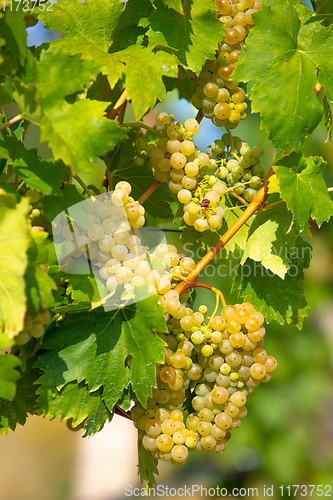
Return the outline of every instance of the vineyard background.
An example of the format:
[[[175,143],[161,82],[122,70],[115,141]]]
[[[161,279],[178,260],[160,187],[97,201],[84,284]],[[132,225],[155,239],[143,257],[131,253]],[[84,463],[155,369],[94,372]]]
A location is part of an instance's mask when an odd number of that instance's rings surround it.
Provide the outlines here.
[[[264,386],[249,403],[246,424],[235,433],[225,456],[193,454],[182,468],[174,468],[167,463],[160,466],[159,484],[180,485],[193,483],[214,486],[218,484],[241,487],[289,484],[333,484],[333,275],[333,221],[319,229],[313,223],[310,235],[305,238],[313,246],[313,259],[310,268],[305,271],[305,293],[312,311],[301,332],[290,326],[281,327],[274,322],[269,325],[266,340],[267,349],[278,359],[279,366],[269,386]],[[123,487],[112,480],[123,460],[127,462],[123,485],[139,483],[136,477],[136,432],[131,423],[117,417],[98,435],[87,441],[81,439],[82,431],[70,434],[65,423],[47,421],[41,417],[30,417],[24,429],[19,426],[16,432],[0,438],[0,500],[101,500],[125,498]],[[328,163],[326,183],[333,186],[333,143],[325,143],[326,132],[323,124],[305,143],[304,155],[321,155]],[[239,128],[239,135],[247,137],[250,144],[261,144],[264,148],[266,162],[272,155],[266,134],[259,130],[258,116],[250,116]],[[179,103],[174,93],[161,109],[176,113],[178,119],[194,115],[194,111],[186,104]],[[232,277],[227,269],[223,269],[224,277],[211,277],[207,268],[200,281],[229,290]],[[202,127],[206,136],[200,138],[203,147],[220,135],[216,128],[204,120]],[[212,308],[214,297],[201,289],[197,295],[205,297],[206,305]],[[93,449],[100,450],[99,459],[104,467],[93,461]],[[8,117],[14,116],[17,112],[10,105],[4,107]],[[30,138],[32,147],[37,139],[33,133]],[[226,294],[227,301],[236,300],[236,295],[230,297]],[[39,150],[46,152],[45,145]],[[172,235],[168,241],[173,244]],[[115,441],[115,436],[122,438]]]

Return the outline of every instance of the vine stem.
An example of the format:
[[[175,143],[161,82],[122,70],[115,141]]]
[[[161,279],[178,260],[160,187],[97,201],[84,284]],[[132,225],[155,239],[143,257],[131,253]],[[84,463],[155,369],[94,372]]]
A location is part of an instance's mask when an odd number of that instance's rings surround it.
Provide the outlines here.
[[[78,175],[73,175],[72,177],[77,181],[86,193],[87,194],[93,199],[95,199],[93,195],[92,197],[90,190],[89,189],[83,181]]]
[[[0,130],[5,129],[3,128],[9,127],[13,124],[17,122],[22,119],[23,119],[23,115],[21,114],[19,114],[8,121],[4,124],[0,126]]]
[[[107,116],[107,118],[114,120],[115,118],[119,112],[121,107],[127,99],[127,89],[125,88],[122,93],[121,95],[115,104],[112,109]]]
[[[135,122],[131,123],[124,123],[120,125],[123,127],[140,128],[140,129],[142,128],[147,130],[151,132],[157,134],[155,135],[161,136],[161,131],[159,130],[157,130],[141,122]]]
[[[191,100],[192,96],[188,91],[186,88],[181,82],[179,78],[175,78],[175,79],[178,84],[190,98]]]
[[[224,296],[221,291],[214,287],[203,283],[196,283],[196,282],[191,286],[194,287],[199,287],[206,288],[212,291],[216,296],[220,298],[222,303],[223,307],[226,307],[227,304],[226,303]],[[215,310],[212,316],[213,317],[214,317],[216,312]]]
[[[251,202],[240,217],[235,222],[206,254],[188,275],[186,281],[179,283],[175,289],[180,295],[189,288],[195,284],[197,278],[207,265],[248,220],[259,208],[264,202],[267,195],[269,179],[274,173],[273,168],[271,168],[266,177],[261,188],[258,191]]]
[[[158,187],[161,183],[161,181],[156,180],[146,191],[138,200],[139,204],[143,204],[149,197]]]
[[[199,109],[195,118],[199,124],[201,122],[204,116],[203,117],[202,109]]]

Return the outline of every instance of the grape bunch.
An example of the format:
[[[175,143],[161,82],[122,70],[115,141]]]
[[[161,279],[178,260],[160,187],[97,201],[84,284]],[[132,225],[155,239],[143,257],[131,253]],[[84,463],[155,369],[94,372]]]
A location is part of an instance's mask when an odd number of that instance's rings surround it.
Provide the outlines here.
[[[110,295],[116,292],[118,285],[124,285],[124,290],[121,296],[123,305],[140,293],[141,287],[146,287],[148,295],[157,293],[163,295],[171,289],[173,279],[183,279],[195,266],[194,260],[178,254],[175,245],[160,244],[155,248],[151,250],[141,238],[139,229],[145,222],[143,207],[129,197],[131,190],[130,183],[121,181],[115,187],[115,191],[102,195],[102,201],[90,199],[83,202],[82,211],[88,219],[79,214],[68,226],[66,217],[60,217],[54,225],[53,236],[58,246],[58,259],[64,272],[74,270],[77,263],[89,259],[94,273],[105,285]],[[84,222],[88,223],[86,230]]]
[[[113,258],[120,262],[125,261],[130,270],[133,245],[138,246],[136,258],[141,258],[146,255],[146,249],[139,244],[135,236],[130,239],[133,229],[142,227],[145,223],[145,209],[130,196],[132,187],[127,181],[121,181],[115,186],[115,190],[89,199],[82,203],[82,213],[77,214],[69,225],[66,216],[61,214],[53,224],[53,235],[60,249],[59,252],[61,265],[64,271],[71,271],[75,260],[81,258],[88,259],[99,267],[105,268],[105,264]],[[119,274],[119,282],[125,282],[120,277],[122,270]]]
[[[157,114],[156,121],[157,125],[162,126],[162,136],[157,142],[157,144],[148,144],[147,149],[150,163],[154,169],[154,175],[156,179],[162,182],[168,182],[169,188],[172,192],[176,194],[183,189],[193,189],[197,182],[196,178],[198,174],[209,162],[209,156],[205,153],[201,153],[195,146],[193,142],[193,135],[199,131],[200,127],[196,119],[192,118],[187,119],[184,124],[174,120],[174,116],[163,112]]]
[[[32,317],[28,316],[25,317],[24,328],[19,334],[15,336],[14,340],[16,345],[23,345],[30,341],[32,337],[33,338],[38,339],[44,335],[46,327],[50,323],[51,319],[51,314],[49,310],[39,312],[36,316]]]
[[[222,23],[225,30],[224,40],[220,42],[215,59],[206,61],[198,77],[194,74],[190,75],[194,92],[191,102],[197,109],[201,109],[204,116],[211,119],[216,126],[232,129],[238,126],[240,120],[245,119],[247,106],[245,99],[246,95],[244,90],[239,86],[239,82],[232,80],[231,76],[240,51],[245,47],[244,40],[254,22],[252,18],[252,13],[260,8],[260,0],[246,0],[241,2],[229,0],[214,0],[219,10],[219,19]]]
[[[245,405],[254,388],[261,382],[268,382],[276,366],[276,360],[263,349],[265,330],[263,326],[264,316],[248,303],[224,306],[219,316],[212,316],[205,325],[207,309],[203,304],[196,313],[187,304],[188,293],[180,298],[176,290],[169,290],[160,302],[165,307],[169,335],[159,334],[166,343],[165,363],[157,369],[157,386],[152,389],[152,397],[148,399],[147,407],[143,408],[137,401],[132,409],[131,414],[143,445],[154,457],[178,465],[184,463],[190,451],[197,449],[201,451],[212,450],[219,453],[225,450],[232,431],[240,426],[247,413]],[[192,411],[188,412],[182,407],[189,392]]]
[[[225,192],[230,191],[238,195],[242,195],[247,202],[251,202],[253,198],[262,184],[263,168],[260,163],[260,159],[263,155],[264,151],[262,147],[258,146],[251,148],[247,143],[236,136],[233,137],[228,134],[224,134],[220,140],[216,140],[212,144],[206,151],[210,158],[209,169],[215,169],[214,175],[222,182]]]

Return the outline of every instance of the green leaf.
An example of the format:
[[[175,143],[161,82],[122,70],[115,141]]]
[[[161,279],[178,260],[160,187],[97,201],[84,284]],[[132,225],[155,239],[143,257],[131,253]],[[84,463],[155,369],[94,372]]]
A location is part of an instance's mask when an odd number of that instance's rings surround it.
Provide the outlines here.
[[[99,71],[108,76],[111,87],[121,78],[123,70],[123,65],[114,55],[107,53],[112,42],[114,30],[117,26],[124,7],[119,0],[96,1],[90,0],[83,3],[76,0],[74,3],[68,0],[63,0],[57,2],[54,6],[54,12],[41,12],[38,17],[45,23],[47,28],[55,30],[60,30],[65,33],[66,38],[52,43],[53,47],[60,47],[63,53],[68,52],[73,55],[79,54],[83,60],[93,62],[99,67]],[[81,73],[77,76],[81,77]]]
[[[26,309],[25,282],[24,277],[28,261],[27,256],[27,251],[29,244],[29,235],[27,221],[27,212],[29,200],[24,198],[18,205],[16,202],[16,196],[9,194],[0,195],[0,335],[2,347],[9,345],[14,336],[18,334],[23,328]]]
[[[323,97],[323,104],[325,120],[325,124],[327,131],[327,138],[325,142],[330,142],[332,139],[332,112],[330,103],[325,94]]]
[[[12,402],[0,399],[0,435],[7,435],[10,430],[14,431],[17,424],[24,425],[26,421],[28,413],[33,414],[36,397],[35,392],[37,388],[33,385],[38,375],[36,371],[28,370],[21,374],[21,378],[18,380],[17,385],[16,394]]]
[[[141,404],[145,405],[147,398],[151,396],[151,389],[156,383],[155,363],[162,363],[164,359],[164,342],[153,332],[157,330],[163,333],[166,329],[163,308],[158,305],[158,297],[151,296],[133,305],[107,313],[98,310],[80,315],[80,322],[76,316],[71,317],[59,332],[57,329],[49,330],[44,338],[43,348],[50,350],[37,359],[36,366],[46,371],[51,370],[54,374],[57,390],[61,389],[66,383],[76,379],[78,383],[86,381],[90,391],[95,391],[103,386],[103,398],[110,412],[122,395],[124,390],[130,384]],[[129,356],[131,360],[130,364],[125,363]]]
[[[288,157],[281,159],[274,168],[279,181],[281,196],[294,215],[294,223],[296,230],[303,230],[307,224],[310,217],[320,226],[333,215],[333,203],[328,193],[326,184],[323,178],[323,173],[327,164],[322,157],[305,157],[300,154],[294,153]]]
[[[200,72],[203,65],[207,59],[214,59],[216,51],[219,41],[223,39],[224,30],[215,13],[213,11],[214,5],[211,1],[193,0],[188,3],[188,8],[185,14],[176,11],[172,8],[168,8],[160,1],[155,2],[156,9],[149,18],[150,28],[147,33],[150,45],[153,46],[160,45],[172,48],[176,50],[175,54],[180,64],[186,68],[189,68],[196,72]],[[172,7],[171,2],[166,2]]]
[[[12,164],[14,168],[13,172],[25,181],[26,185],[32,189],[36,189],[44,194],[62,196],[62,191],[60,188],[62,184],[67,178],[67,168],[60,162],[55,163],[51,161],[41,161],[37,153],[37,149],[26,149],[23,143],[11,129],[7,128],[0,133],[0,155],[8,161],[8,164]]]
[[[59,392],[55,385],[55,379],[51,371],[48,371],[38,379],[36,383],[41,385],[36,392],[38,396],[35,410],[36,414],[53,419],[59,416],[61,421],[72,419],[72,426],[75,427],[85,421],[84,426],[87,430],[85,436],[91,435],[102,429],[106,421],[111,420],[112,415],[107,409],[98,390],[90,393],[87,386],[83,381],[79,385],[75,381],[67,383]]]
[[[177,12],[181,14],[184,14],[183,4],[183,0],[162,0],[165,6],[171,9],[173,9]]]
[[[316,9],[315,13],[313,17],[317,20],[317,18],[322,19],[325,21],[325,25],[329,25],[333,23],[333,4],[332,0],[316,0],[315,3]]]
[[[47,264],[48,260],[48,255],[51,244],[47,239],[48,235],[46,232],[40,232],[35,234],[34,232],[28,252],[28,258],[29,260],[25,276],[28,314],[32,317],[38,314],[42,308],[45,309],[49,309],[53,306],[55,302],[52,291],[57,289],[56,283],[54,281],[48,273],[38,267],[38,264]]]
[[[76,101],[73,105],[65,103],[60,108],[56,107],[48,111],[41,125],[41,141],[47,141],[54,154],[55,160],[60,159],[71,168],[73,175],[80,169],[88,172],[92,170],[91,164],[97,156],[102,155],[111,150],[120,142],[126,138],[126,133],[118,125],[116,121],[108,120],[104,115],[107,104],[99,101],[86,100]]]
[[[67,37],[86,42],[90,44],[95,45],[106,53],[112,41],[112,36],[123,10],[123,4],[118,0],[87,0],[83,3],[78,0],[58,0],[52,7],[52,12],[43,11],[38,13],[38,18],[45,23],[48,29],[62,31]]]
[[[154,107],[156,103],[156,99],[163,100],[166,94],[166,89],[162,79],[163,75],[174,77],[178,75],[177,59],[172,55],[164,52],[153,53],[151,48],[146,48],[133,45],[122,51],[116,53],[117,57],[126,64],[125,73],[125,83],[127,90],[128,99],[132,100],[136,120],[140,119],[149,109]]]
[[[84,200],[85,198],[81,195],[76,186],[67,184],[62,191],[62,197],[52,196],[54,197],[48,197],[43,200],[45,214],[51,221],[59,214],[63,211]]]
[[[137,151],[133,145],[128,142],[124,142],[120,146],[110,158],[108,162],[108,169],[113,175],[113,185],[120,181],[127,181],[131,184],[132,188],[131,196],[136,200],[154,183],[155,179],[151,168],[145,164],[139,167],[133,163],[134,156],[137,156]],[[174,201],[174,197],[170,191],[166,183],[162,183],[157,189],[145,202],[145,209],[153,218],[172,218],[173,215],[169,204]]]
[[[303,321],[307,314],[308,307],[304,294],[303,289],[292,279],[288,273],[284,280],[281,279],[264,268],[259,264],[251,259],[247,259],[243,266],[239,266],[238,270],[233,283],[233,291],[237,291],[242,300],[253,304],[253,306],[265,316],[267,322],[274,320],[281,324],[292,324],[296,325],[298,329],[302,328]]]
[[[107,76],[111,87],[112,88],[122,76],[124,69],[124,64],[118,60],[116,54],[112,54],[105,52],[95,45],[81,40],[75,40],[66,38],[53,42],[52,46],[60,48],[63,55],[67,53],[72,56],[76,55],[80,55],[82,61],[89,64],[93,63],[93,66],[99,70],[102,73]]]
[[[83,61],[79,54],[72,55],[63,50],[63,45],[52,45],[47,51],[43,50],[37,67],[39,91],[44,112],[58,106],[62,106],[64,98],[78,92],[82,92],[86,84],[90,82],[99,73],[99,65],[92,61]]]
[[[16,10],[13,4],[13,9],[5,9],[5,13],[4,17],[0,18],[0,26],[1,38],[6,41],[6,50],[23,65],[27,51],[26,42],[26,28],[24,19],[24,15],[20,9]]]
[[[11,401],[14,399],[16,392],[16,383],[20,376],[19,372],[14,368],[21,366],[21,362],[18,357],[11,354],[4,354],[0,353],[0,398],[2,398]]]
[[[147,450],[143,447],[142,440],[138,438],[138,459],[139,457],[138,473],[140,477],[141,482],[144,486],[149,488],[154,486],[156,483],[155,474],[158,474],[158,460],[153,456],[151,452]]]
[[[55,195],[60,196],[62,195],[61,186],[67,179],[68,168],[60,161],[56,162],[50,161],[40,161],[40,160],[34,150],[29,150],[24,158],[15,161],[13,170],[15,174],[21,178],[29,188],[35,189],[46,195]]]
[[[254,14],[255,26],[247,37],[246,50],[241,53],[233,75],[234,79],[248,82],[248,94],[252,101],[252,110],[261,114],[263,127],[269,131],[269,135],[278,151],[288,151],[298,149],[306,138],[319,124],[324,110],[313,89],[318,81],[323,85],[325,93],[332,102],[333,98],[333,27],[325,28],[318,22],[306,24],[299,19],[297,10],[290,1],[276,5],[268,6],[262,5],[260,11]],[[308,10],[309,18],[312,11]],[[264,43],[265,51],[261,50]]]
[[[292,212],[288,211],[284,204],[279,204],[266,211],[257,212],[251,219],[251,225],[249,231],[248,237],[241,262],[243,264],[249,258],[262,264],[264,268],[269,270],[283,279],[289,267],[290,262],[288,248],[294,244],[296,240],[296,235],[294,231],[290,229],[292,222]],[[272,195],[269,201],[274,202],[278,199],[276,195]]]
[[[66,290],[67,293],[72,295],[71,296],[74,301],[82,301],[99,302],[101,298],[106,296],[108,292],[104,284],[94,276],[82,275],[71,274],[66,280],[69,285]]]

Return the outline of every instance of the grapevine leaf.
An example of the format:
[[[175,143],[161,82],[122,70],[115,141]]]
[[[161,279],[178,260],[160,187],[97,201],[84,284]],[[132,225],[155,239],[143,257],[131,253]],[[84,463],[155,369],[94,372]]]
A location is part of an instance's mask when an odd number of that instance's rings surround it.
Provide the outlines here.
[[[120,61],[118,59],[116,54],[110,54],[105,52],[95,45],[82,41],[65,38],[57,41],[53,42],[52,47],[59,47],[63,55],[67,53],[72,56],[76,55],[80,55],[82,61],[93,67],[97,69],[102,73],[107,76],[111,87],[113,87],[122,76],[124,69],[124,64]],[[105,78],[104,80],[104,87],[105,85]]]
[[[103,398],[110,411],[122,395],[124,389],[130,384],[139,401],[145,406],[147,397],[151,396],[151,389],[156,383],[155,363],[162,363],[164,359],[164,342],[157,337],[154,331],[167,331],[162,307],[158,305],[158,297],[152,296],[133,305],[107,313],[98,310],[80,315],[80,323],[75,316],[70,318],[67,324],[62,327],[61,331],[49,330],[44,338],[43,348],[50,350],[41,356],[37,362],[37,366],[45,371],[52,370],[58,391],[68,382],[76,379],[79,383],[85,380],[91,392],[103,387]],[[131,356],[130,366],[126,366],[125,361]]]
[[[51,221],[59,214],[63,211],[76,204],[84,201],[84,197],[80,194],[76,186],[72,185],[66,185],[62,191],[63,196],[61,197],[56,196],[48,197],[43,200],[45,215],[48,216]]]
[[[184,14],[183,4],[183,0],[162,0],[165,6],[166,6],[170,9],[174,9],[177,12],[181,14]]]
[[[298,237],[294,246],[290,248],[290,255],[291,264],[287,274],[295,280],[304,279],[304,269],[308,268],[310,264],[312,249],[311,245],[299,236]]]
[[[0,337],[0,341],[3,347],[10,345],[10,341],[23,329],[26,309],[25,282],[24,277],[27,264],[27,251],[29,244],[29,235],[26,215],[29,201],[27,198],[22,200],[18,205],[16,202],[16,195],[4,194],[0,196]]]
[[[283,203],[273,207],[266,211],[258,212],[252,217],[248,237],[241,262],[243,264],[249,258],[262,264],[264,268],[269,270],[283,279],[289,267],[290,261],[287,249],[295,243],[296,235],[294,231],[289,231],[292,221],[292,212],[288,211]],[[276,194],[270,199],[273,203],[276,199]]]
[[[111,420],[112,415],[107,409],[98,390],[90,393],[87,386],[83,381],[79,384],[74,381],[67,383],[59,392],[55,385],[55,379],[51,371],[47,371],[36,381],[40,386],[36,392],[38,396],[35,410],[36,414],[45,416],[53,419],[59,416],[61,421],[72,419],[72,426],[75,427],[85,421],[84,427],[89,429],[86,435],[91,435],[102,429],[106,421]]]
[[[33,414],[36,397],[35,392],[37,388],[33,385],[38,375],[36,371],[32,370],[27,370],[21,374],[21,378],[17,382],[16,394],[12,402],[0,399],[0,435],[7,435],[10,430],[14,431],[18,422],[21,426],[25,424],[28,413]]]
[[[302,288],[291,278],[289,272],[286,276],[284,280],[277,276],[272,274],[260,264],[248,258],[243,266],[239,266],[238,272],[235,276],[233,284],[233,291],[237,291],[242,300],[250,303],[266,317],[267,322],[274,320],[281,324],[295,324],[299,330],[302,328],[303,321],[307,314],[308,306]]]
[[[47,51],[43,50],[37,68],[38,76],[39,90],[44,111],[54,108],[63,104],[63,99],[77,92],[82,92],[85,85],[93,79],[99,73],[99,65],[92,61],[88,62],[82,60],[79,54],[72,55],[62,50],[62,45],[52,45]]]
[[[100,279],[97,285],[97,279],[95,276],[91,276],[78,274],[71,274],[66,280],[69,284],[66,290],[68,294],[70,293],[73,300],[76,301],[84,301],[97,302],[101,300],[101,297],[105,297],[107,294],[107,290]]]
[[[325,21],[325,25],[328,25],[333,24],[333,5],[332,0],[316,0],[315,3],[316,10],[314,16],[312,16],[316,19],[322,19]]]
[[[18,357],[11,354],[0,354],[0,398],[7,399],[5,400],[13,401],[16,393],[16,383],[20,376],[19,372],[14,368],[21,366],[21,362]]]
[[[141,118],[149,109],[154,107],[157,99],[162,101],[166,94],[166,89],[162,79],[163,75],[174,77],[178,76],[178,70],[176,58],[172,55],[164,52],[153,53],[151,48],[146,48],[133,45],[122,51],[116,53],[118,58],[126,64],[125,72],[126,84],[128,98],[132,100],[135,115],[137,120]]]
[[[23,65],[27,51],[26,42],[26,28],[23,14],[21,9],[5,9],[5,13],[4,17],[0,18],[0,26],[1,38],[6,41],[6,50]]]
[[[126,138],[126,134],[118,125],[115,121],[109,120],[103,116],[106,107],[106,103],[89,100],[76,101],[73,105],[66,103],[62,106],[53,108],[47,114],[41,126],[41,141],[47,141],[53,152],[56,161],[60,159],[71,168],[73,175],[80,169],[89,172],[91,169],[91,164],[99,154],[101,155],[114,148],[117,144]]]
[[[67,180],[67,169],[61,161],[55,163],[51,161],[40,161],[36,153],[36,150],[25,150],[26,154],[22,157],[14,162],[14,173],[22,179],[29,188],[37,190],[46,195],[56,195],[61,196],[62,192],[60,188],[63,183]]]
[[[138,456],[139,460],[138,469],[138,473],[140,477],[141,483],[146,487],[150,488],[156,485],[155,474],[159,474],[158,471],[158,460],[153,456],[151,452],[147,450],[143,447],[142,440],[138,438]]]
[[[279,151],[283,150],[287,151],[298,149],[306,138],[318,125],[322,117],[323,109],[314,91],[318,76],[329,99],[333,101],[333,27],[325,28],[318,22],[307,24],[300,20],[296,9],[291,2],[286,2],[282,5],[263,5],[259,12],[254,13],[255,26],[247,38],[247,48],[240,54],[239,61],[233,74],[233,78],[248,82],[249,96],[252,101],[252,110],[260,112],[262,119],[262,126],[268,130],[273,143]],[[263,42],[266,50],[262,51]],[[308,10],[309,18],[312,12]]]
[[[112,36],[123,10],[123,4],[117,0],[87,0],[83,3],[78,0],[58,0],[52,7],[52,12],[40,11],[37,17],[45,23],[48,29],[62,31],[67,37],[86,42],[90,44],[94,45],[107,52],[112,40]]]
[[[123,7],[118,0],[96,1],[90,0],[82,3],[77,0],[74,4],[68,0],[62,0],[54,5],[54,12],[50,13],[44,11],[39,14],[39,18],[44,22],[49,29],[61,30],[66,34],[66,38],[62,40],[56,41],[53,45],[61,48],[61,54],[67,52],[73,55],[79,54],[84,61],[89,61],[97,66],[108,78],[112,88],[121,76],[123,71],[123,65],[114,55],[107,53],[112,42],[113,34],[123,10]],[[78,77],[82,79],[81,73],[78,73]],[[57,83],[57,78],[53,80]]]
[[[137,199],[152,185],[155,180],[151,169],[145,164],[139,167],[134,164],[133,160],[137,153],[135,147],[128,142],[124,142],[111,158],[108,162],[108,168],[113,174],[114,185],[120,181],[124,181],[130,182],[132,189],[131,196]],[[145,208],[153,217],[164,218],[171,218],[172,216],[170,205],[175,199],[165,183],[162,183],[158,188],[145,202]]]
[[[154,2],[157,7],[149,19],[150,27],[147,33],[150,45],[154,46],[159,45],[170,47],[177,51],[175,54],[180,64],[186,68],[189,68],[196,72],[200,71],[207,58],[214,59],[218,43],[223,37],[223,30],[222,25],[217,19],[216,14],[212,10],[213,5],[208,2],[200,0],[194,0],[188,3],[188,8],[185,14],[178,12],[171,8],[169,8],[160,1]],[[167,3],[172,7],[171,2]]]
[[[137,44],[145,33],[147,29],[141,25],[143,19],[146,20],[153,9],[149,0],[131,0],[130,2],[126,2],[126,7],[121,17],[117,28],[114,34],[114,40],[111,48],[112,52],[125,49],[128,46]]]
[[[28,314],[33,317],[39,312],[41,308],[46,309],[50,309],[55,303],[52,291],[58,289],[54,281],[49,274],[42,269],[38,267],[38,264],[46,264],[48,261],[48,254],[51,243],[47,239],[47,233],[43,232],[34,233],[28,251],[28,264],[25,275]]]
[[[327,95],[324,95],[323,100],[323,104],[325,120],[325,124],[327,131],[327,138],[325,142],[330,142],[332,139],[332,111],[330,103],[326,96]]]
[[[333,215],[333,203],[328,193],[326,184],[323,178],[323,173],[327,164],[322,157],[305,157],[300,154],[294,153],[288,157],[284,158],[278,162],[275,168],[276,174],[278,179],[282,198],[286,203],[288,207],[294,214],[294,222],[296,230],[303,230],[307,224],[310,216],[320,226]]]

